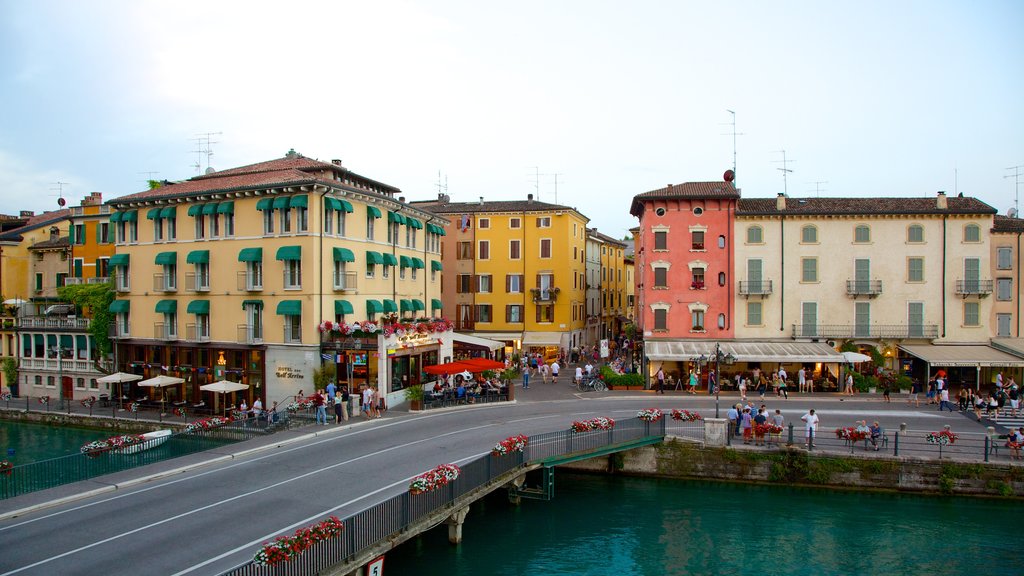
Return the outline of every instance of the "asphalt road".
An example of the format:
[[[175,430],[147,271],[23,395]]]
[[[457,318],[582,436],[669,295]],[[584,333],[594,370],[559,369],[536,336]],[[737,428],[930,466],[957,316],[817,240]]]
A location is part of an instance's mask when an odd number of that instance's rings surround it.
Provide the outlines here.
[[[572,420],[593,416],[632,417],[638,409],[648,407],[697,409],[706,416],[714,416],[714,398],[674,393],[659,395],[637,392],[577,393],[565,383],[545,385],[535,380],[530,390],[518,390],[516,403],[469,406],[423,413],[392,411],[382,419],[286,432],[219,450],[0,502],[0,574],[140,575],[217,574],[250,559],[262,543],[333,514],[343,518],[407,489],[409,479],[441,463],[459,463],[487,452],[497,441],[514,434],[536,434],[567,429]],[[982,432],[984,428],[959,414],[938,413],[933,405],[914,409],[899,400],[887,405],[874,398],[843,399],[832,394],[783,400],[768,398],[769,409],[781,408],[788,421],[797,421],[809,406],[817,409],[823,430],[850,425],[857,419],[879,420],[889,430],[904,422],[912,429],[940,429],[945,422],[964,432]],[[731,395],[721,397],[721,416],[737,398]],[[73,501],[54,506],[47,503],[69,495]],[[156,479],[151,477],[184,466],[184,470]],[[98,489],[101,493],[80,497]]]

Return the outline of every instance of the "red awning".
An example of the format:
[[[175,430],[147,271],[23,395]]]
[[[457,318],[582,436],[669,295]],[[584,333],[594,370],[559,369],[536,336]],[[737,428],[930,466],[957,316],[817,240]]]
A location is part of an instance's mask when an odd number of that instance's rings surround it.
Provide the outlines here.
[[[424,367],[424,371],[429,374],[440,375],[448,375],[466,372],[483,371],[480,369],[476,369],[472,366],[461,361],[457,362],[452,362],[444,364],[434,365]]]
[[[506,365],[502,362],[484,358],[470,358],[472,359],[460,360],[459,363],[467,365],[475,367],[469,371],[473,372],[479,372],[487,370],[503,370]]]

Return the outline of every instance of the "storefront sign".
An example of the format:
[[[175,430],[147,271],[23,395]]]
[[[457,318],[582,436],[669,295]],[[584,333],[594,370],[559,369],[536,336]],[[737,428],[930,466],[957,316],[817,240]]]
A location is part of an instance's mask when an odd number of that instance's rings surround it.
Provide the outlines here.
[[[299,370],[294,368],[283,366],[276,367],[275,376],[280,379],[304,379],[304,374]]]
[[[405,348],[413,346],[420,346],[435,343],[434,337],[428,333],[414,333],[412,334],[404,334],[406,335],[396,337],[397,345]]]

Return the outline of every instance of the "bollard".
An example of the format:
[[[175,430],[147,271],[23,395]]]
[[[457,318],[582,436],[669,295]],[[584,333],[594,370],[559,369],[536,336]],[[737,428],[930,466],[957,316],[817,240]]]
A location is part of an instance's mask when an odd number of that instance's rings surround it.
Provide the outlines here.
[[[792,446],[793,444],[793,436],[794,426],[791,422],[788,426],[788,438],[787,445]]]
[[[808,451],[813,451],[814,446],[815,434],[815,430],[809,426],[807,429],[807,445]]]
[[[899,431],[896,431],[894,435],[894,456],[898,456],[899,448],[899,439],[900,435]]]
[[[986,435],[984,438],[984,462],[989,462],[990,446],[990,437]]]

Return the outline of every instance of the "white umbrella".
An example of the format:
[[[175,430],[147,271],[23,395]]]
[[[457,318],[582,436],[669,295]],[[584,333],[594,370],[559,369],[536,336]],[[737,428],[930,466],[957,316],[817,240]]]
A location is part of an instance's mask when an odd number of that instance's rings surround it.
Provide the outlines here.
[[[13,298],[12,299],[8,299],[1,302],[5,305],[20,306],[28,302],[24,300],[17,298]]]
[[[845,351],[847,352],[841,352],[845,362],[853,364],[854,363],[858,363],[870,361],[873,359],[869,356],[855,352]]]
[[[223,394],[233,392],[249,389],[248,385],[236,382],[222,380],[216,382],[200,386],[200,390],[215,392]]]
[[[142,387],[152,387],[163,388],[180,384],[185,380],[181,378],[162,375],[157,376],[140,382],[137,384]],[[163,413],[166,396],[165,392],[162,392],[161,403],[161,410]]]
[[[107,384],[118,384],[118,396],[115,402],[116,405],[120,405],[122,399],[123,393],[121,385],[126,382],[130,382],[143,379],[142,375],[120,372],[116,372],[114,373],[97,379],[97,382]]]

